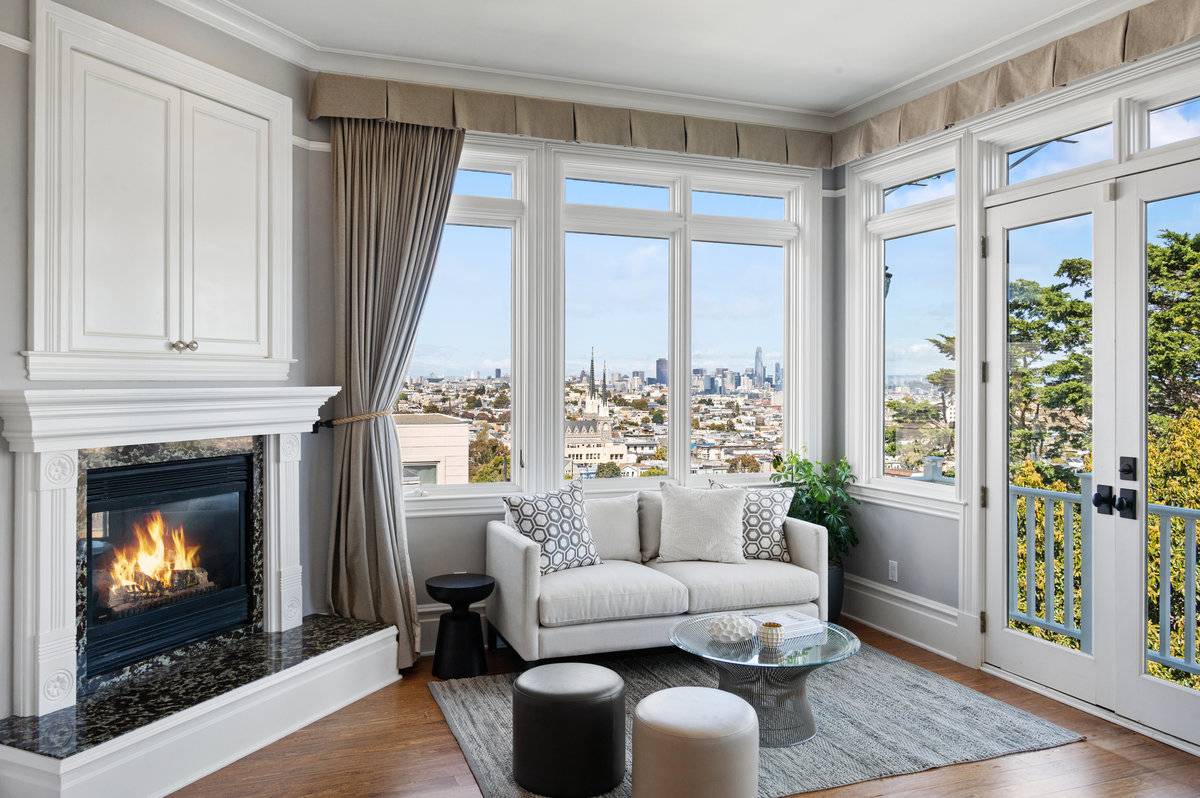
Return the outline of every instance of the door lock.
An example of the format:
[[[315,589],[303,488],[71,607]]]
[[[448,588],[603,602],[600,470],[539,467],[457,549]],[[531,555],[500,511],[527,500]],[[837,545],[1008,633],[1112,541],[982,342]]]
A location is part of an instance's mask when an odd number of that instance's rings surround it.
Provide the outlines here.
[[[1115,509],[1121,518],[1136,519],[1137,495],[1136,489],[1121,489],[1119,495],[1115,495],[1112,485],[1097,485],[1096,490],[1092,498],[1092,504],[1100,514],[1111,515]]]
[[[1119,457],[1119,470],[1120,480],[1131,481],[1137,479],[1137,458],[1133,457]]]

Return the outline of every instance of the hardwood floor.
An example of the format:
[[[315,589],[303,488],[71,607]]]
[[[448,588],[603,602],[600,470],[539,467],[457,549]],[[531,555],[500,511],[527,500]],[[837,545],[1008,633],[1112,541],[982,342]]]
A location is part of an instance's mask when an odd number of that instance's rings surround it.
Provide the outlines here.
[[[419,796],[423,798],[468,798],[480,795],[470,770],[428,690],[430,662],[427,657],[400,682],[355,703],[211,775],[177,793],[188,798],[227,798],[231,796]],[[968,795],[973,796],[1200,796],[1200,759],[977,670],[970,669],[860,625],[848,624],[865,642],[1087,736],[1086,742],[851,785],[806,795],[827,797]],[[514,669],[514,660],[498,654],[492,658],[493,672]]]

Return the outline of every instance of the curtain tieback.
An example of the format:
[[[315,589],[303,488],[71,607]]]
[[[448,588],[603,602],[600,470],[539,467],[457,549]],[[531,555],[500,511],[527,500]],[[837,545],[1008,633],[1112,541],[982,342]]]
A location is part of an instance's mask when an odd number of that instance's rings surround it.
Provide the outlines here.
[[[322,428],[330,428],[357,423],[389,415],[394,411],[391,410],[378,410],[350,416],[315,422],[312,430],[315,434]]]

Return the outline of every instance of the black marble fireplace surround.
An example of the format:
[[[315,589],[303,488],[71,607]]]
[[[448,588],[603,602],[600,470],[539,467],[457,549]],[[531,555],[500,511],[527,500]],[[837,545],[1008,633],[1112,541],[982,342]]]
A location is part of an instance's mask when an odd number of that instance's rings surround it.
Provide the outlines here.
[[[262,630],[262,441],[255,436],[90,449],[79,452],[77,580],[77,692],[82,696],[164,659],[163,652],[214,635],[243,628],[253,632]],[[149,610],[114,612],[107,601],[114,547],[133,542],[132,525],[147,529],[150,509],[161,509],[169,546],[171,527],[183,526],[189,548],[199,545],[196,555],[202,576],[199,585],[184,585],[183,600],[156,599]],[[115,528],[110,530],[92,528],[106,524]]]

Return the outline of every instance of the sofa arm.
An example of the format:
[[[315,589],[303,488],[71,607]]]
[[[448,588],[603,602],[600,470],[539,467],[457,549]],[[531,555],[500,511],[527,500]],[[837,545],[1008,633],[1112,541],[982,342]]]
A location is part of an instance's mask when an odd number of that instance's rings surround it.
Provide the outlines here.
[[[785,519],[784,532],[788,549],[792,562],[816,573],[819,580],[819,593],[817,601],[820,619],[827,622],[829,601],[828,590],[828,534],[825,527],[805,521],[789,517]]]
[[[528,661],[538,660],[538,601],[540,594],[540,549],[537,543],[500,521],[490,521],[486,531],[486,572],[496,580],[496,587],[487,606],[487,619],[521,657]]]

